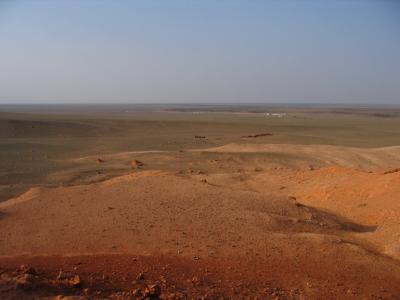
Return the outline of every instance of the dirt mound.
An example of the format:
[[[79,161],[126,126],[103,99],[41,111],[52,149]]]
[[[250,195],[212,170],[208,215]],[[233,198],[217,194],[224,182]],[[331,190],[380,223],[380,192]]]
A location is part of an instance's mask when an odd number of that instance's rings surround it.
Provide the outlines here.
[[[385,171],[384,174],[390,174],[400,172],[400,168],[396,168],[388,171]]]
[[[92,297],[142,298],[146,296],[168,297],[172,292],[177,297],[218,297],[245,298],[250,295],[262,298],[305,299],[342,297],[360,299],[374,296],[391,299],[399,294],[400,270],[397,261],[386,257],[400,258],[399,226],[400,210],[397,197],[400,193],[400,172],[384,172],[385,166],[399,159],[398,148],[360,149],[328,146],[240,145],[236,144],[204,151],[166,152],[127,152],[105,156],[105,167],[126,168],[128,175],[82,185],[33,189],[20,196],[1,203],[0,234],[5,242],[1,244],[0,255],[50,255],[43,258],[0,259],[0,299],[3,291],[26,296],[26,290],[46,296],[59,294]],[[37,272],[27,276],[14,269],[22,263],[32,266]],[[133,157],[132,168],[140,168],[146,160],[146,171],[130,172],[127,164]],[[26,280],[17,290],[13,290],[22,275]],[[76,262],[71,256],[87,253],[87,257],[78,256]],[[95,156],[88,159],[93,168]],[[38,281],[31,285],[32,275]]]
[[[400,193],[400,172],[384,174],[380,171],[374,172],[368,172],[335,166],[336,167],[321,168],[313,171],[307,170],[296,171],[284,170],[278,173],[266,172],[254,174],[243,183],[246,187],[263,193],[274,191],[280,195],[294,195],[299,203],[313,207],[317,207],[326,212],[332,212],[337,216],[343,217],[357,224],[362,225],[365,229],[355,230],[352,236],[374,247],[377,251],[396,258],[400,258],[400,244],[397,233],[400,229],[398,221],[400,217],[400,210],[397,197]]]
[[[242,138],[255,138],[267,136],[271,136],[274,134],[270,133],[258,133],[260,134],[256,134],[250,135],[242,136]]]
[[[7,216],[2,221],[0,233],[8,235],[8,243],[0,248],[0,254],[32,252],[46,254],[79,253],[86,252],[125,251],[142,254],[157,251],[171,253],[184,252],[189,254],[212,256],[222,253],[241,253],[248,251],[262,251],[266,245],[256,240],[269,240],[268,246],[285,242],[288,238],[276,233],[306,233],[333,234],[337,232],[358,230],[356,225],[352,225],[337,217],[303,205],[298,205],[288,198],[248,191],[235,191],[229,188],[213,186],[208,180],[206,185],[196,179],[182,178],[169,173],[143,172],[133,176],[129,175],[92,185],[48,189],[41,191],[40,197],[33,198],[21,205],[3,202],[4,212]],[[28,232],[24,223],[16,221],[23,215],[29,225]],[[55,244],[53,242],[61,232],[64,238]]]

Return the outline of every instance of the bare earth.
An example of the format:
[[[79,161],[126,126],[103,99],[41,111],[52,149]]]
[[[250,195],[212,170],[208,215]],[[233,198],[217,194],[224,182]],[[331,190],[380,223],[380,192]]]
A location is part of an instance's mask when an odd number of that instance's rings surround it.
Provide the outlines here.
[[[46,175],[48,181],[70,182],[85,168],[98,171],[76,184],[55,186],[37,185],[20,194],[0,203],[0,299],[102,299],[106,298],[121,299],[221,299],[400,299],[400,146],[392,146],[361,148],[337,145],[263,143],[247,141],[199,149],[113,152],[70,158],[66,170],[59,169]],[[125,170],[121,176],[105,176],[108,170]]]

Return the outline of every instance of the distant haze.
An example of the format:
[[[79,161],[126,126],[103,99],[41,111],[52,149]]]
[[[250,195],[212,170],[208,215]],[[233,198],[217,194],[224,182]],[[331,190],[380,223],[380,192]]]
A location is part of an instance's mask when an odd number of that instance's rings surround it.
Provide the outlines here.
[[[400,5],[398,1],[252,1],[218,0],[192,1],[188,0],[122,1],[73,1],[69,0],[27,1],[4,1],[0,1],[0,103],[110,103],[114,102],[141,103],[323,103],[372,104],[400,104]]]

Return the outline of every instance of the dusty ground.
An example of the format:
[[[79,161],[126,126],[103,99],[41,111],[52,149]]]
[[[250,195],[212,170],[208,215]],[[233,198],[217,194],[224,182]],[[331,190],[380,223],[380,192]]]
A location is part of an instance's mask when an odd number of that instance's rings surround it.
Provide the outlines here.
[[[128,149],[124,151],[87,151],[80,155],[67,155],[61,159],[64,169],[58,165],[42,174],[43,184],[26,184],[27,191],[0,203],[0,297],[7,299],[58,298],[87,299],[98,298],[135,299],[152,298],[175,299],[199,298],[268,299],[399,299],[400,295],[400,170],[400,149],[396,144],[362,148],[345,145],[291,144],[289,140],[281,144],[266,142],[272,137],[241,138],[258,132],[254,131],[212,142],[197,138],[193,147]],[[56,186],[51,183],[60,182],[65,184]]]

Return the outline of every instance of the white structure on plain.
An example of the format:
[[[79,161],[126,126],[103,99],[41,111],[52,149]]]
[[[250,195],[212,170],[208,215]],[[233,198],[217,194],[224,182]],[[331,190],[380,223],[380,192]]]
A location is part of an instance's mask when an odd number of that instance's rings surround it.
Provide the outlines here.
[[[282,117],[286,116],[286,113],[267,113],[269,112],[265,113],[266,116],[271,117]]]

